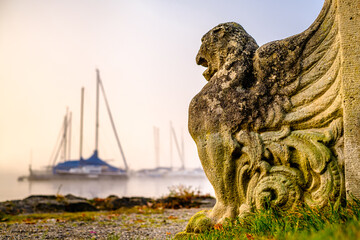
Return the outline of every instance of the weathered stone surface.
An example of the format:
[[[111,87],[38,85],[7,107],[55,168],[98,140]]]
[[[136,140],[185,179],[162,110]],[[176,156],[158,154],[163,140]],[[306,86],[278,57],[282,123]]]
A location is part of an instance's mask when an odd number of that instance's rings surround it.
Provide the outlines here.
[[[346,159],[345,164],[345,176],[346,190],[349,195],[353,195],[360,198],[360,125],[360,62],[360,0],[339,0],[339,10],[340,34],[342,54],[342,72],[344,95],[344,158]]]
[[[352,193],[358,193],[360,145],[360,66],[360,0],[325,0],[323,8],[315,22],[303,33],[258,47],[254,39],[237,23],[226,23],[218,25],[203,36],[201,47],[196,58],[197,63],[207,68],[203,74],[208,82],[200,92],[191,101],[189,109],[189,131],[197,145],[199,156],[206,174],[215,191],[217,202],[211,211],[198,213],[190,220],[186,232],[200,232],[217,223],[222,223],[224,219],[245,215],[268,204],[287,210],[303,202],[311,206],[322,207],[330,203],[339,205],[345,198],[344,161],[346,168],[347,179],[351,178],[351,184],[358,184],[350,189]]]

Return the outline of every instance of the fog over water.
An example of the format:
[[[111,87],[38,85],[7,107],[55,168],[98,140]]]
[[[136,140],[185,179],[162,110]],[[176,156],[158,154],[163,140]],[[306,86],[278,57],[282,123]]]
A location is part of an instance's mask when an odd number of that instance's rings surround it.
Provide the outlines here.
[[[209,193],[214,197],[214,192],[208,180],[204,177],[191,178],[187,177],[171,177],[167,178],[145,177],[131,177],[126,180],[77,180],[79,181],[70,180],[34,181],[30,181],[25,180],[21,182],[17,181],[18,175],[16,174],[0,172],[0,201],[13,200],[22,199],[30,195],[47,194],[45,195],[58,194],[64,195],[69,194],[87,198],[93,198],[97,197],[104,198],[110,195],[116,195],[119,197],[127,196],[128,197],[134,196],[151,197],[160,197],[169,193],[169,188],[176,186],[183,185],[187,187],[191,186],[191,189],[196,190],[200,190],[202,194]]]

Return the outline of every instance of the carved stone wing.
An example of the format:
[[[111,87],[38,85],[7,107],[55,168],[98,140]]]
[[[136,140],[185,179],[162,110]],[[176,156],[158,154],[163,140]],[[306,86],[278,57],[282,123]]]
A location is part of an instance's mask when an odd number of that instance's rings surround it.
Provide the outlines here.
[[[265,118],[265,128],[276,128],[282,125],[288,125],[295,129],[318,128],[329,124],[330,121],[342,115],[341,80],[340,67],[340,37],[338,33],[337,4],[337,0],[326,0],[320,14],[313,24],[306,30],[302,33],[285,39],[266,44],[257,50],[254,59],[254,72],[257,79],[261,82],[266,85],[270,95],[274,96],[274,100],[270,110]]]

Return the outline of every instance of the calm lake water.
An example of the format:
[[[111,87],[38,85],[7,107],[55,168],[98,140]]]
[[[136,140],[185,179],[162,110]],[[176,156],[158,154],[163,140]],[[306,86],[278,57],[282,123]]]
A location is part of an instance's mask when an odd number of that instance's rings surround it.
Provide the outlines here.
[[[63,195],[70,194],[83,197],[90,198],[98,197],[103,198],[112,195],[116,195],[120,197],[127,196],[160,197],[169,193],[169,187],[181,185],[190,186],[195,190],[199,190],[203,193],[209,193],[214,197],[214,191],[208,180],[204,177],[191,178],[187,177],[174,177],[162,178],[140,177],[131,177],[126,180],[91,180],[73,181],[69,180],[37,181],[29,181],[25,180],[21,182],[17,181],[19,174],[0,173],[0,201],[22,199],[31,195],[40,194],[49,195],[58,193]]]

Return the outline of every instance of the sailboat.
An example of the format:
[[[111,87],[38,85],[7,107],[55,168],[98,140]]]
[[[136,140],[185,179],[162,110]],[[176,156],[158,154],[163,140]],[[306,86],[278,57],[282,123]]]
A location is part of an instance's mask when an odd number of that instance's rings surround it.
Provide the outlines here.
[[[35,171],[30,168],[30,173],[29,180],[61,179],[69,178],[84,179],[116,178],[128,178],[129,170],[126,160],[116,129],[100,76],[99,70],[96,68],[96,113],[95,136],[95,148],[93,153],[89,158],[85,159],[82,154],[83,132],[84,87],[82,88],[81,95],[81,107],[80,140],[80,157],[76,160],[65,160],[65,157],[69,155],[70,137],[68,137],[71,124],[71,114],[66,113],[65,118],[64,118],[62,139],[56,152],[53,164],[48,167],[46,172]],[[105,102],[113,130],[123,161],[125,168],[118,168],[109,164],[100,158],[98,149],[99,123],[99,102],[100,88],[105,101]],[[59,163],[55,164],[59,154],[60,150],[62,150],[63,161]]]
[[[174,141],[179,158],[181,162],[181,167],[177,169],[172,168],[172,171],[167,172],[165,176],[168,177],[205,177],[205,174],[202,168],[197,168],[193,169],[185,168],[185,156],[184,141],[183,134],[181,134],[181,143],[180,145],[174,128],[172,124],[172,122],[170,122],[170,160],[172,164],[173,155],[172,157],[173,151],[173,145],[172,147],[173,141]]]
[[[181,137],[181,142],[179,142],[174,128],[171,121],[170,122],[170,163],[170,167],[161,167],[159,158],[160,158],[160,138],[159,134],[160,128],[154,127],[155,158],[156,164],[156,168],[151,168],[141,169],[135,172],[135,177],[155,177],[159,178],[164,177],[205,177],[205,174],[202,168],[197,168],[193,169],[185,168],[185,156],[184,143],[183,134]],[[181,168],[174,168],[172,162],[173,164],[173,140],[175,143],[176,148],[181,164]]]

